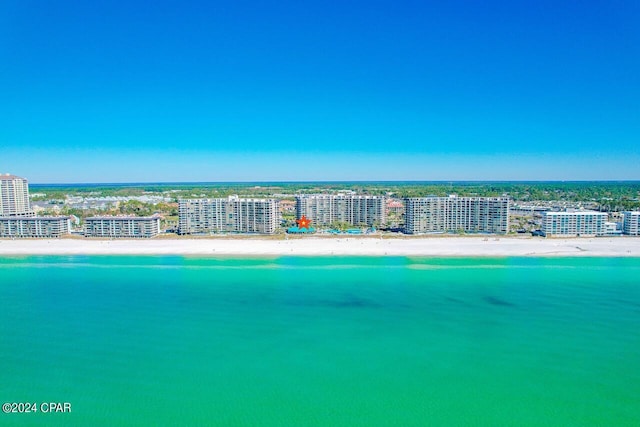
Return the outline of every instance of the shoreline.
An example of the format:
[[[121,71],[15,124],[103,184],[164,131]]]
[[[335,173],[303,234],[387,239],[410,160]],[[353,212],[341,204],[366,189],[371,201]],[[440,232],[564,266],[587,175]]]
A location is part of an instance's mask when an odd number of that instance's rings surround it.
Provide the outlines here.
[[[311,238],[283,240],[245,239],[135,239],[94,240],[64,239],[0,240],[0,257],[35,255],[192,255],[212,257],[227,256],[406,256],[433,257],[640,257],[640,237],[540,239],[497,236],[483,237],[420,237],[408,239],[390,239],[349,237],[333,238]]]

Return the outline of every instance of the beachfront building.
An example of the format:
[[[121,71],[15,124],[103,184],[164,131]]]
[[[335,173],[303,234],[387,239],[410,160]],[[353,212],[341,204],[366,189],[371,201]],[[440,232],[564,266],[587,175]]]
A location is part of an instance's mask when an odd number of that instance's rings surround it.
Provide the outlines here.
[[[472,233],[482,233],[505,234],[509,231],[509,215],[510,201],[508,197],[459,197],[453,195],[446,197],[439,197],[433,196],[405,199],[405,223],[404,232],[410,234],[459,232]]]
[[[606,234],[606,223],[608,219],[608,213],[589,211],[562,211],[560,212],[544,212],[542,215],[542,226],[541,231],[547,237],[576,237],[581,236],[585,237],[602,236]]]
[[[640,211],[627,211],[623,213],[623,223],[622,230],[623,234],[628,235],[636,236],[640,235],[639,231],[640,215]]]
[[[240,198],[236,196],[230,196],[226,198],[202,199],[185,199],[179,200],[179,234],[197,234],[221,232],[271,234],[275,233],[279,225],[280,220],[279,201],[274,199]]]
[[[332,224],[341,222],[356,226],[378,226],[386,222],[386,207],[384,197],[379,196],[363,195],[342,194],[338,195],[316,194],[305,195],[296,195],[296,215],[297,219],[304,217],[310,219],[315,226],[328,226]]]
[[[57,238],[69,234],[71,226],[70,221],[70,217],[0,217],[0,237],[7,238]]]
[[[14,175],[6,174],[0,174],[0,217],[28,217],[35,216],[30,206],[28,183],[26,179]]]
[[[144,217],[126,216],[101,216],[97,217],[85,218],[85,237],[114,238],[150,238],[159,234],[160,230],[160,218],[157,216]]]

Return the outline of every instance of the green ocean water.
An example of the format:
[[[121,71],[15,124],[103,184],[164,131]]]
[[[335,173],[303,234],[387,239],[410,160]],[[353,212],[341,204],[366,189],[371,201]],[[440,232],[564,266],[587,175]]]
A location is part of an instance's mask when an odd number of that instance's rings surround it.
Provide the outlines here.
[[[0,413],[0,425],[97,426],[105,425],[314,426],[485,426],[640,426],[640,259],[578,258],[423,259],[400,257],[291,257],[254,259],[169,257],[72,256],[0,258],[0,402],[71,402],[72,413]]]

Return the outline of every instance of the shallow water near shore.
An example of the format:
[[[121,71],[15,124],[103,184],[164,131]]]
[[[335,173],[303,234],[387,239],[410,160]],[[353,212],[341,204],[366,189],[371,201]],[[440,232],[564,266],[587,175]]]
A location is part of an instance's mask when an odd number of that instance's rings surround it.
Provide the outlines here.
[[[71,402],[72,413],[0,414],[0,425],[53,425],[387,426],[462,425],[640,425],[640,258],[464,258],[340,257],[204,258],[173,256],[29,256],[0,258],[0,399],[4,402]]]

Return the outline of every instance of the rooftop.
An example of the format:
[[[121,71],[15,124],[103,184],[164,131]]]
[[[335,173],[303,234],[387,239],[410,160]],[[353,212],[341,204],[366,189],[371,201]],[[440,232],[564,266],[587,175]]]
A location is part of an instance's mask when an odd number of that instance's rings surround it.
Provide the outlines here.
[[[602,215],[608,215],[608,214],[604,212],[592,211],[548,211],[543,213],[543,214],[550,215],[591,215],[595,214]]]
[[[155,216],[148,216],[144,217],[140,216],[99,216],[89,217],[84,220],[142,220],[153,220],[158,219],[161,217],[153,215]]]
[[[6,173],[4,174],[0,174],[0,180],[12,180],[16,179],[25,180],[25,178],[20,177],[10,174]]]
[[[72,217],[68,216],[33,216],[29,217],[21,216],[0,216],[0,220],[62,220],[69,219]]]

